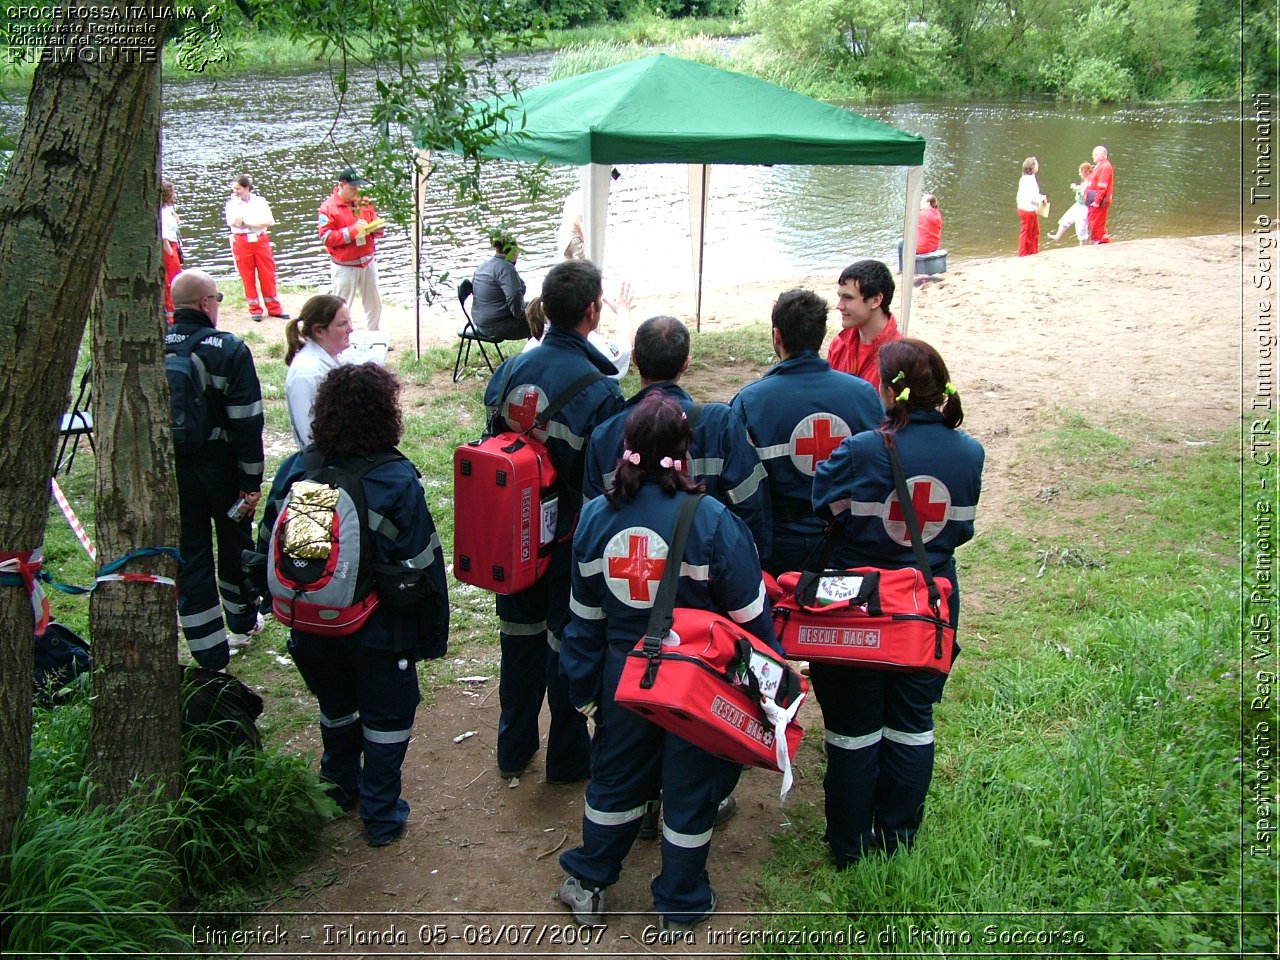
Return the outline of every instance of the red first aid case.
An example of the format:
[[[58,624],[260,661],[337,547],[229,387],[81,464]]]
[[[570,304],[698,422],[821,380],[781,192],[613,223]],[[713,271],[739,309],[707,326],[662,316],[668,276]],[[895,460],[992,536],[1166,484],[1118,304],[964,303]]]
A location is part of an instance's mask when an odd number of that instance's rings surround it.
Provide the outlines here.
[[[615,696],[616,702],[724,760],[781,772],[773,722],[766,716],[762,694],[790,716],[808,691],[804,679],[763,642],[724,617],[710,611],[676,607],[672,627],[660,645],[640,643],[628,655]],[[792,718],[785,726],[786,758],[795,757],[804,731]]]
[[[935,579],[941,602],[937,614],[930,606],[927,580],[917,568],[886,569],[868,568],[783,573],[777,580],[781,595],[772,602],[775,632],[788,658],[882,669],[925,670],[948,674],[954,657],[955,629],[947,619],[952,585],[946,579]]]
[[[455,517],[454,576],[459,580],[503,595],[525,591],[544,574],[550,561],[558,515],[555,468],[545,446],[527,434],[507,432],[456,447],[454,461],[454,513]]]

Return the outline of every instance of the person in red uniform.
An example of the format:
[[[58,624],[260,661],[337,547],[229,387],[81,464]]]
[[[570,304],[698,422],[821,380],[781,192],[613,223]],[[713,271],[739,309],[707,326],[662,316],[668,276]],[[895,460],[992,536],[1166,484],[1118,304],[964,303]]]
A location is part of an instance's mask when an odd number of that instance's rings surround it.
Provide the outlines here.
[[[884,344],[901,338],[894,317],[889,311],[896,286],[888,267],[876,260],[864,259],[852,264],[841,273],[838,283],[838,310],[841,316],[842,329],[833,339],[828,349],[827,361],[832,369],[848,373],[867,381],[879,389],[878,354]]]
[[[262,321],[264,301],[269,316],[289,320],[289,315],[283,311],[277,295],[276,268],[268,230],[275,222],[268,202],[260,195],[254,192],[251,177],[242,173],[232,183],[232,193],[225,205],[225,220],[231,232],[231,247],[236,266],[243,283],[246,301],[251,320]],[[262,301],[258,298],[261,289]]]
[[[918,219],[916,254],[921,255],[933,253],[939,249],[942,230],[942,216],[938,207],[936,196],[930,193],[922,194]],[[898,243],[898,273],[901,274],[903,269],[903,243],[900,239]]]
[[[180,218],[176,211],[176,192],[173,182],[164,179],[161,184],[161,199],[160,230],[165,277],[164,298],[166,317],[171,324],[174,310],[171,294],[171,286],[175,277],[182,270],[183,260],[179,230]]]
[[[1085,201],[1088,208],[1089,240],[1095,244],[1110,243],[1111,239],[1106,229],[1106,222],[1114,191],[1114,171],[1105,146],[1100,145],[1095,147],[1093,153],[1094,169],[1086,186]]]
[[[360,196],[360,188],[369,183],[352,168],[346,168],[338,176],[333,192],[320,206],[318,214],[318,229],[320,238],[331,260],[332,294],[342,298],[351,308],[358,294],[364,311],[367,330],[378,331],[382,306],[378,287],[375,255],[376,241],[385,232],[377,227],[369,229],[379,219],[372,203]]]

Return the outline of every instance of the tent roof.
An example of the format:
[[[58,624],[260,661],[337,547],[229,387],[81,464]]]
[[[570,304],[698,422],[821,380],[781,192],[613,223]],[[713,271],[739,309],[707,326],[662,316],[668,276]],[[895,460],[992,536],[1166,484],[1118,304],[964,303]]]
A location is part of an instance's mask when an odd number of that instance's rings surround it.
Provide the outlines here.
[[[507,133],[482,151],[487,157],[574,165],[626,163],[792,164],[917,166],[923,164],[924,138],[752,77],[661,54],[538,86],[519,95]],[[489,110],[514,102],[509,96],[481,102]]]

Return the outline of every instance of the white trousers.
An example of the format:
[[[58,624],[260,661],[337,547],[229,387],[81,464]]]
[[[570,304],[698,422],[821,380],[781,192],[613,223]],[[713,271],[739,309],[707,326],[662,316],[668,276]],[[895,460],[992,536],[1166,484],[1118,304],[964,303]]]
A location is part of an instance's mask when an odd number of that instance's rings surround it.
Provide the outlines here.
[[[382,306],[377,284],[376,260],[372,260],[364,267],[345,266],[331,263],[332,289],[333,295],[340,297],[346,302],[349,308],[354,306],[355,297],[359,295],[365,316],[367,329],[371,331],[378,331]]]

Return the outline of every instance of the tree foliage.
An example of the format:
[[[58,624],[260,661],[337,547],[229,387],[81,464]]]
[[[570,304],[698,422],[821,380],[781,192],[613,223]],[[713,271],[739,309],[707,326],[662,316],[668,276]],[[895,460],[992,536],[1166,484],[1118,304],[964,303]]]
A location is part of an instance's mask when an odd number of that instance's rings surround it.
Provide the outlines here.
[[[1239,79],[1241,22],[1236,14],[1206,0],[831,0],[745,0],[747,20],[778,56],[817,63],[846,81],[853,92],[995,95],[1046,91],[1079,100],[1200,98],[1233,94]],[[1245,82],[1267,82],[1266,57],[1254,56],[1255,76]]]

